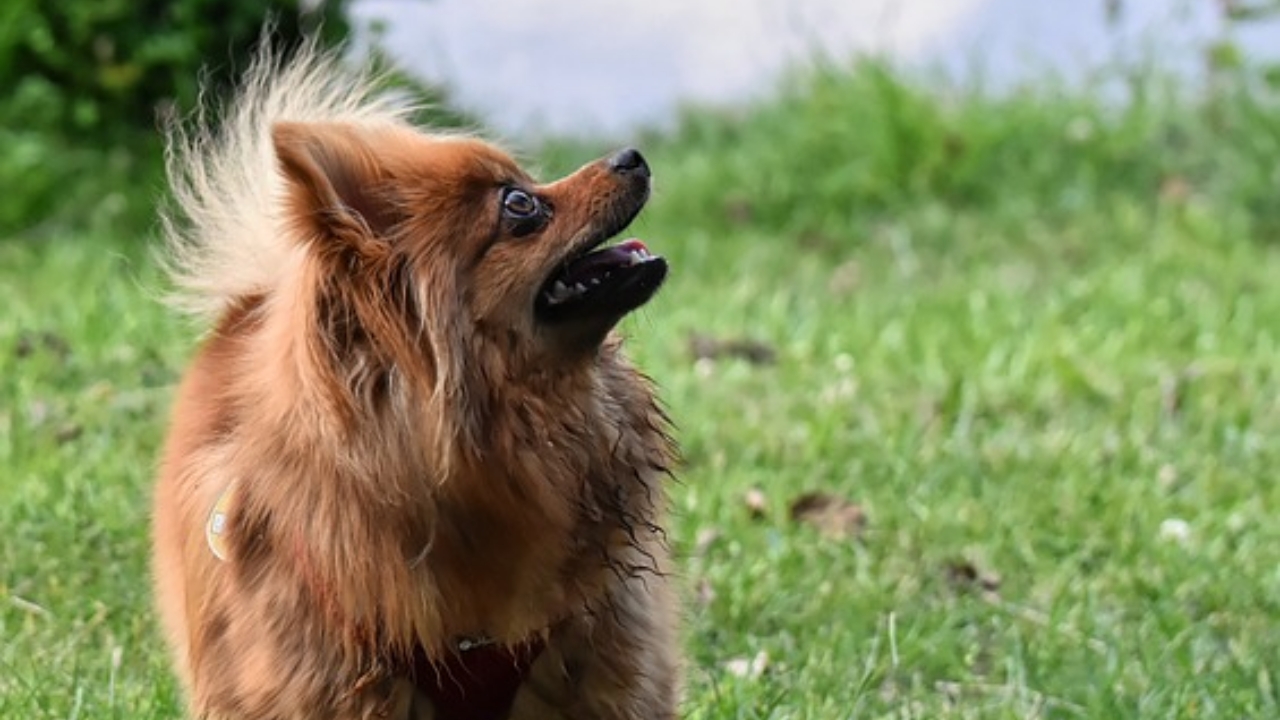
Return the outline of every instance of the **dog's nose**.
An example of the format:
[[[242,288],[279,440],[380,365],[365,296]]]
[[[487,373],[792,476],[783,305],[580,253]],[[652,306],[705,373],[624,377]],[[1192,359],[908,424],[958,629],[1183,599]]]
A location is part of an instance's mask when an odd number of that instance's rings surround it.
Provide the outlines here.
[[[642,154],[634,148],[627,148],[616,153],[608,159],[608,167],[616,173],[624,175],[638,175],[646,178],[650,176],[650,169]]]

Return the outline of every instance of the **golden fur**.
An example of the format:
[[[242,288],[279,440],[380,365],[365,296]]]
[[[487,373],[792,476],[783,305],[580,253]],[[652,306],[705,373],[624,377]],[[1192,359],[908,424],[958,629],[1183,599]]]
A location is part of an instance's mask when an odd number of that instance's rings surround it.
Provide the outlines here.
[[[515,696],[511,718],[674,718],[680,689],[674,605],[664,536],[662,483],[675,454],[649,382],[624,359],[610,320],[569,326],[540,324],[531,309],[544,280],[593,234],[618,231],[643,202],[638,185],[601,160],[552,185],[536,185],[505,153],[475,138],[424,133],[409,123],[407,110],[376,91],[376,78],[347,70],[332,58],[307,48],[287,62],[264,53],[214,132],[206,119],[170,133],[169,169],[177,205],[165,222],[180,303],[209,317],[210,329],[180,387],[155,493],[153,563],[158,607],[194,717],[211,720],[392,718],[398,720],[437,718],[414,657],[438,673],[460,638],[486,637],[505,647],[546,642]],[[529,237],[508,237],[497,217],[497,188],[515,183],[532,189],[555,210],[546,226]],[[225,561],[215,556],[204,534],[211,510],[225,492],[228,503]]]

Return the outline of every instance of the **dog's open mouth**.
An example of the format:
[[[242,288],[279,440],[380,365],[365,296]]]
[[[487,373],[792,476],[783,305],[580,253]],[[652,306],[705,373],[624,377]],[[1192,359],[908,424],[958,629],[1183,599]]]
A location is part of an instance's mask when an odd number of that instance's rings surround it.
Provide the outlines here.
[[[661,285],[667,275],[668,267],[665,259],[650,252],[644,243],[637,239],[628,239],[616,245],[594,250],[590,249],[562,263],[545,282],[538,295],[534,310],[543,322],[561,322],[585,317],[608,316],[619,317],[648,301]]]

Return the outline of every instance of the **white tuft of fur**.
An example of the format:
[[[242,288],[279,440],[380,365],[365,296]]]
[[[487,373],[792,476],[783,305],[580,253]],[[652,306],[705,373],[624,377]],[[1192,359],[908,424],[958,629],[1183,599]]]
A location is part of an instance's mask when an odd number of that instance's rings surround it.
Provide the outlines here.
[[[215,317],[238,298],[265,293],[276,286],[294,248],[286,236],[283,213],[284,182],[271,138],[271,127],[279,121],[356,123],[369,126],[407,125],[415,106],[385,90],[384,77],[369,69],[348,66],[337,52],[321,50],[313,41],[286,55],[272,49],[266,40],[242,79],[233,99],[221,114],[204,105],[186,122],[171,122],[166,130],[166,168],[173,201],[161,217],[165,241],[163,262],[174,286],[173,305],[202,317]]]

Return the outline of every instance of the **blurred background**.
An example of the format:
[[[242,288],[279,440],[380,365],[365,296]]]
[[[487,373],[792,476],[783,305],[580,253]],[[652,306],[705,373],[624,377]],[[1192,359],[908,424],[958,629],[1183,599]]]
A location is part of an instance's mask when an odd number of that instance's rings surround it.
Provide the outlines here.
[[[917,74],[937,74],[997,91],[1052,76],[1078,87],[1111,71],[1157,65],[1191,80],[1203,79],[1206,50],[1224,43],[1259,60],[1280,60],[1280,24],[1264,16],[1238,23],[1239,9],[1211,0],[1146,0],[1071,2],[1024,2],[1020,0],[805,0],[702,1],[658,0],[642,3],[614,0],[549,3],[542,0],[507,0],[479,5],[460,0],[415,3],[402,0],[364,0],[353,5],[353,16],[379,30],[390,52],[416,74],[447,83],[456,90],[455,99],[503,130],[515,132],[620,132],[640,125],[671,124],[680,105],[733,103],[769,95],[783,72],[813,61],[840,63],[860,54],[881,57]]]
[[[1202,91],[1240,74],[1247,58],[1250,74],[1269,83],[1280,54],[1280,23],[1266,0],[1111,0],[1029,3],[1010,0],[859,0],[653,2],[508,0],[478,4],[457,0],[308,0],[268,4],[189,0],[151,4],[76,2],[46,10],[35,0],[14,0],[0,13],[0,79],[8,90],[0,114],[0,139],[9,150],[0,162],[0,183],[14,190],[0,204],[0,233],[31,232],[73,218],[147,215],[131,197],[98,197],[79,167],[95,166],[99,173],[129,174],[156,152],[150,141],[162,117],[191,111],[202,72],[220,89],[243,62],[265,16],[277,17],[281,39],[318,29],[331,42],[346,41],[353,57],[379,56],[396,65],[430,99],[440,98],[444,124],[465,124],[529,146],[560,138],[622,140],[642,130],[675,130],[691,108],[745,109],[786,89],[813,67],[842,67],[859,58],[888,64],[897,76],[930,87],[999,96],[1048,85],[1122,103],[1132,95],[1132,81],[1181,83]]]
[[[1280,483],[1280,0],[509,0],[4,0],[0,10],[0,718],[174,718],[180,704],[150,609],[147,557],[151,475],[174,387],[202,331],[163,306],[166,283],[155,257],[156,211],[166,201],[159,124],[195,111],[202,77],[215,107],[273,15],[282,44],[311,33],[393,71],[395,85],[430,102],[423,124],[467,128],[504,143],[547,179],[622,145],[641,146],[656,174],[654,198],[631,230],[671,262],[672,274],[657,299],[623,323],[629,351],[666,398],[686,457],[671,491],[671,530],[684,595],[690,718],[1280,718]]]

